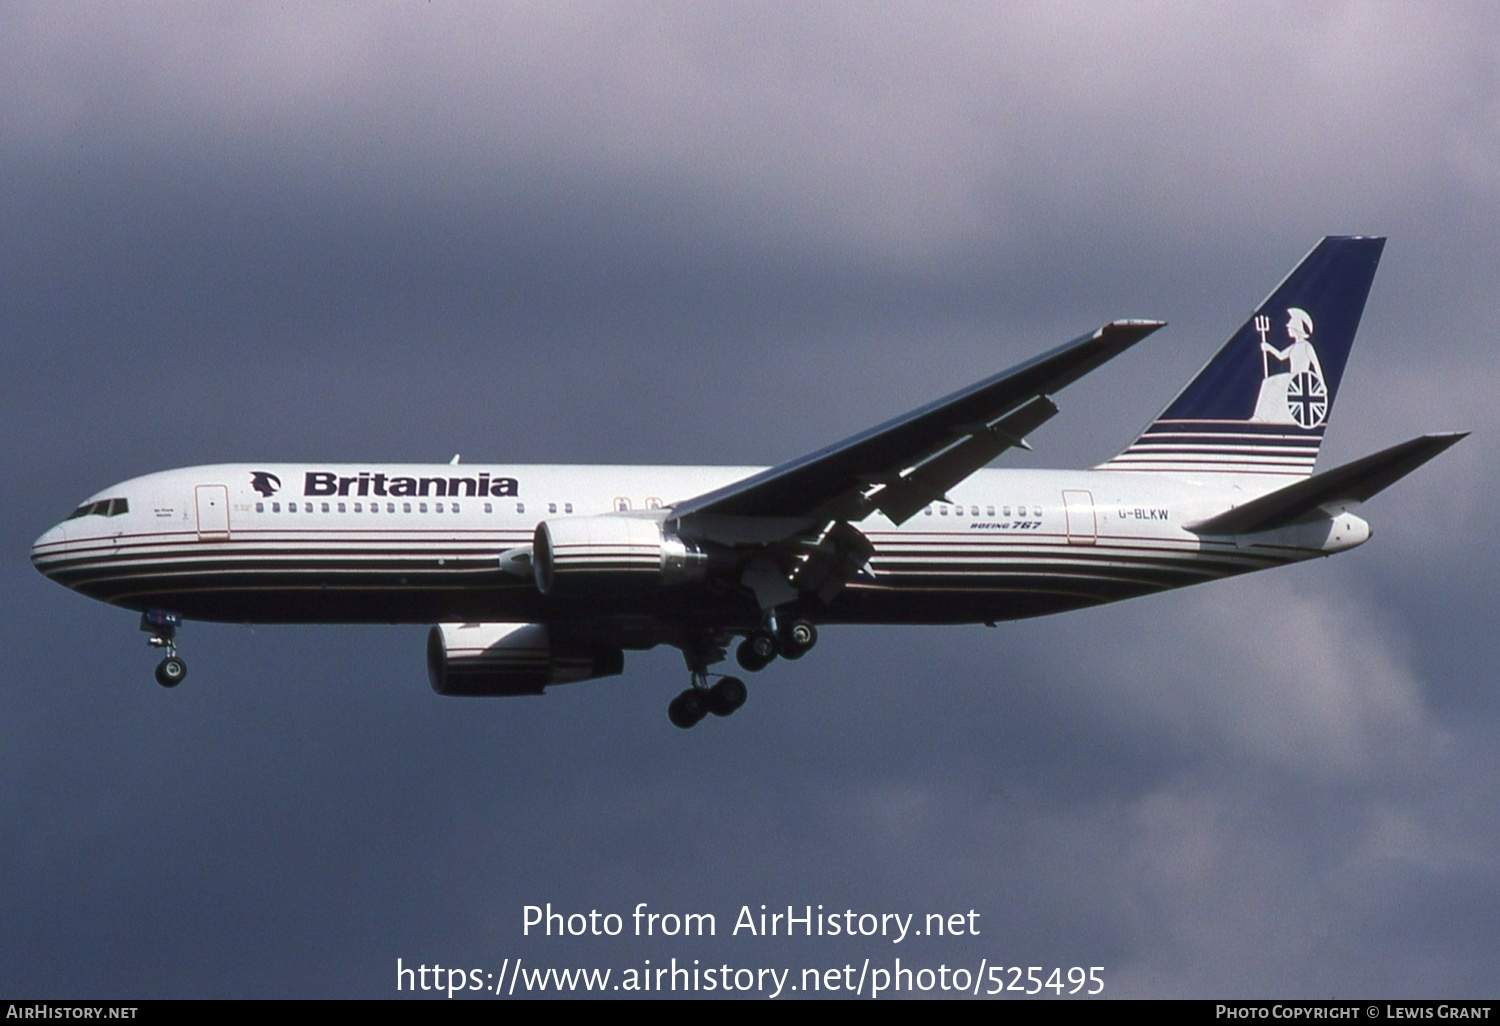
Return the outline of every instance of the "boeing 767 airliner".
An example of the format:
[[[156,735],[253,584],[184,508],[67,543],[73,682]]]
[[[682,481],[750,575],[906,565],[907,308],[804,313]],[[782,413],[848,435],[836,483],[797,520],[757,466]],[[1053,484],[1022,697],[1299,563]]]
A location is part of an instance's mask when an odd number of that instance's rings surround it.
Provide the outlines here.
[[[441,695],[512,696],[622,672],[625,650],[672,644],[684,653],[691,684],[669,703],[669,719],[680,728],[735,711],[747,698],[742,680],[710,672],[738,638],[738,664],[751,672],[811,650],[820,625],[989,623],[1071,610],[1330,554],[1360,545],[1371,533],[1354,508],[1461,439],[1463,434],[1426,435],[1319,474],[1314,465],[1384,243],[1380,237],[1329,237],[1315,247],[1154,422],[1120,454],[1087,471],[982,469],[1057,413],[1053,395],[1163,326],[1160,321],[1120,321],[857,435],[772,468],[640,466],[234,464],[195,467],[142,476],[98,492],[35,542],[31,559],[42,573],[88,596],[139,612],[151,644],[164,650],[156,680],[173,687],[187,674],[175,638],[183,618],[254,623],[430,622],[426,660],[431,686]]]

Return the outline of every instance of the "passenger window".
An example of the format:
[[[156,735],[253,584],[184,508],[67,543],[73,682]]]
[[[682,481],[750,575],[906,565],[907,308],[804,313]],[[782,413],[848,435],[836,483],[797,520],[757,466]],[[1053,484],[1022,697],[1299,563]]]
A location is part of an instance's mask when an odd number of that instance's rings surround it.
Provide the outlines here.
[[[412,513],[412,506],[410,502],[405,502],[402,504],[404,513]]]
[[[428,511],[427,503],[423,502],[424,503],[419,503],[419,513],[427,513]]]
[[[554,501],[548,504],[548,512],[554,515],[557,511],[557,505]]]
[[[370,506],[370,512],[375,513],[380,512],[380,508],[379,503],[372,502]]]
[[[1043,512],[1041,506],[1034,506],[1033,509],[1033,516],[1037,518],[1041,517]]]
[[[493,504],[488,502],[484,503],[484,512],[488,514],[493,512]]]
[[[456,513],[460,513],[460,508],[459,504],[455,502],[451,504],[451,512]],[[441,504],[438,505],[441,507]]]
[[[1011,516],[1011,507],[1007,505],[1003,507],[1003,516],[1007,517],[1007,518]]]
[[[971,516],[977,518],[979,515],[979,507],[975,505],[971,507]]]
[[[386,512],[393,514],[396,512],[395,505],[393,502],[388,502],[386,505]],[[409,504],[408,509],[409,511]]]
[[[347,512],[346,503],[340,501],[337,505],[337,510],[339,513],[343,513]]]
[[[281,511],[281,507],[279,502],[272,502],[272,512],[276,513]]]
[[[356,502],[353,507],[353,511],[357,513],[363,512],[363,507],[362,503]]]
[[[326,513],[330,512],[330,504],[326,502],[321,504],[321,512]]]
[[[522,502],[516,502],[516,512],[523,514],[525,513],[525,504]]]
[[[933,506],[929,506],[924,509],[924,514],[928,516],[933,516]]]
[[[570,515],[573,511],[573,504],[570,502],[564,504],[564,512]]]
[[[255,502],[255,511],[258,513],[264,513],[264,502]]]
[[[948,510],[947,506],[939,506],[939,514],[943,516],[948,516]]]
[[[995,516],[995,506],[986,506],[986,516],[991,517]]]

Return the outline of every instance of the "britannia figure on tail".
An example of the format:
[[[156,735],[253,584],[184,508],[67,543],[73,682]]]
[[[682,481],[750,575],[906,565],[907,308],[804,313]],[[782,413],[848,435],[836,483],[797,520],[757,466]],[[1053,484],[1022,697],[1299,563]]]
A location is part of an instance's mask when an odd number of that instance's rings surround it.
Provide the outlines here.
[[[1270,327],[1270,318],[1264,315],[1255,317],[1255,328],[1261,339],[1260,345],[1263,361],[1263,378],[1252,422],[1295,425],[1306,429],[1320,426],[1326,418],[1328,407],[1327,389],[1318,355],[1311,342],[1314,327],[1312,317],[1300,307],[1287,308],[1286,332],[1291,341],[1284,349],[1278,349],[1265,339]]]

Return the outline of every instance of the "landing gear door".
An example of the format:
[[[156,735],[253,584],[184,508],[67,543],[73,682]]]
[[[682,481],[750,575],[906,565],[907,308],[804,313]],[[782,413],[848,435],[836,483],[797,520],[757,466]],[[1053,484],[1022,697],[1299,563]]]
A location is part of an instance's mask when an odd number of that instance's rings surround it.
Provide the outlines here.
[[[1065,511],[1067,536],[1069,544],[1078,545],[1092,545],[1096,543],[1097,535],[1097,527],[1095,509],[1091,492],[1083,490],[1063,490],[1063,496]]]
[[[195,488],[199,540],[226,540],[230,537],[227,485],[200,485]]]

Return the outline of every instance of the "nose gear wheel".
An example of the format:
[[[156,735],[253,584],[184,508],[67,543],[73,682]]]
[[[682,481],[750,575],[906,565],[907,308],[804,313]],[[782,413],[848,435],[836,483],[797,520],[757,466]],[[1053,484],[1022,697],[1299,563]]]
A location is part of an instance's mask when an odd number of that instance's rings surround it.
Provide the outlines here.
[[[181,623],[181,615],[174,613],[156,610],[149,610],[141,615],[140,630],[149,633],[148,644],[153,647],[163,649],[165,657],[156,667],[155,676],[157,683],[166,688],[176,687],[187,675],[186,663],[177,653],[175,642],[176,631]]]

